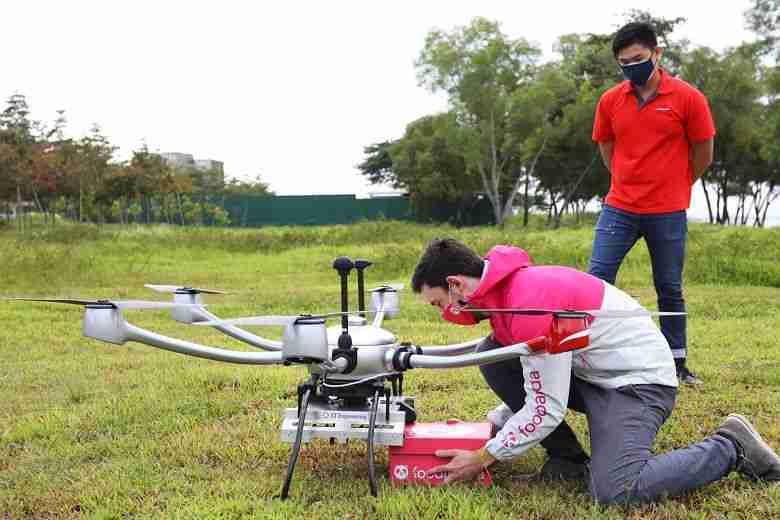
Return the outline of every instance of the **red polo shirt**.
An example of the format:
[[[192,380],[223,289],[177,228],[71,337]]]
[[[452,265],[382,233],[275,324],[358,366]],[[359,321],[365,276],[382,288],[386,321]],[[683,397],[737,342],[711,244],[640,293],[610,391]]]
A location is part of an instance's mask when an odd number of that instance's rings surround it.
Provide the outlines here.
[[[707,140],[715,135],[715,128],[707,101],[703,94],[691,85],[660,70],[661,80],[654,98],[640,107],[639,101],[629,81],[622,82],[603,94],[597,106],[592,137],[594,141],[601,143],[615,141],[611,163],[611,184],[606,203],[617,208],[636,213],[663,213],[687,209],[690,205],[693,176],[690,159],[690,144]]]

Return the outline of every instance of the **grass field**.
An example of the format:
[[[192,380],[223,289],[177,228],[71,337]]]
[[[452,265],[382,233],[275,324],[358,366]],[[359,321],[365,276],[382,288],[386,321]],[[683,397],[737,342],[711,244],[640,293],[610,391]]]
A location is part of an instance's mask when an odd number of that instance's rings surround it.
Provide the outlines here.
[[[386,477],[386,451],[379,449],[380,497],[369,496],[363,442],[333,449],[323,442],[303,446],[289,501],[278,500],[290,447],[278,441],[282,409],[294,405],[296,385],[305,377],[305,369],[232,366],[178,355],[137,344],[116,346],[82,338],[78,307],[0,302],[0,518],[291,518],[780,518],[780,488],[749,482],[735,475],[690,495],[641,508],[604,508],[593,503],[582,483],[543,484],[524,478],[543,464],[543,452],[538,448],[511,464],[496,466],[494,487],[487,490],[458,485],[445,489],[391,488]],[[212,312],[225,316],[333,310],[338,307],[338,278],[329,265],[335,256],[365,257],[377,263],[367,271],[368,282],[407,281],[425,242],[436,236],[456,236],[483,252],[496,243],[514,243],[529,250],[537,263],[571,265],[585,270],[590,252],[591,224],[552,232],[534,227],[456,229],[379,221],[349,226],[236,230],[141,227],[119,228],[63,225],[19,235],[8,229],[0,232],[0,295],[160,298],[142,287],[144,283],[183,284],[231,290],[230,296],[208,298]],[[662,451],[684,446],[712,432],[728,412],[737,411],[752,418],[770,444],[780,449],[780,262],[780,229],[760,230],[691,225],[686,275],[691,366],[707,383],[702,389],[682,388],[674,414],[659,434],[655,449]],[[420,420],[480,420],[497,402],[475,368],[441,371],[412,371],[407,378],[407,394],[417,395]],[[403,340],[426,344],[464,341],[487,331],[449,326],[409,291],[401,297],[402,317],[385,325]],[[207,344],[242,349],[241,344],[203,328],[176,324],[166,313],[145,311],[127,315],[137,325]],[[656,306],[646,250],[642,244],[632,252],[621,271],[617,284],[650,307]],[[583,442],[587,440],[584,417],[571,413],[570,419]]]

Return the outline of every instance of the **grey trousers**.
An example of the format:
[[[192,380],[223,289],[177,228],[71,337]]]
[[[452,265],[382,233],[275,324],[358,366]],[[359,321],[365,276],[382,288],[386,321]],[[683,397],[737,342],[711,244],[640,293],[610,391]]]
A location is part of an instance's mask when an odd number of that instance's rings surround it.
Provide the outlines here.
[[[676,396],[676,388],[657,385],[629,385],[614,389],[601,388],[572,375],[568,408],[586,414],[591,444],[591,491],[596,500],[605,504],[654,501],[665,497],[679,495],[720,479],[733,469],[737,460],[736,448],[730,440],[720,435],[713,435],[695,444],[660,455],[652,454],[651,447],[660,428],[672,412]],[[517,359],[479,367],[489,385],[506,404],[516,411],[517,402],[525,401],[522,367]],[[574,438],[575,449],[581,449],[575,435],[564,421],[564,433],[560,433],[561,426],[541,443],[549,453],[566,449],[562,445],[570,435]],[[500,346],[494,340],[481,343],[477,350],[488,350]]]

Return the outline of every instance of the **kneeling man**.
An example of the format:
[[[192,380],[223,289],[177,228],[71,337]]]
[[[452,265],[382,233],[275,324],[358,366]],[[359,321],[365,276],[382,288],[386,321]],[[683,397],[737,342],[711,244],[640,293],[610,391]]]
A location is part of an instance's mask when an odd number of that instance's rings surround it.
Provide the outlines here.
[[[471,479],[494,462],[514,459],[540,442],[548,450],[550,461],[563,460],[575,466],[588,460],[572,431],[564,421],[567,407],[587,415],[591,446],[591,491],[598,501],[605,504],[651,501],[661,497],[681,494],[713,482],[735,470],[752,479],[780,481],[780,458],[760,437],[746,417],[731,413],[713,435],[687,447],[657,456],[650,450],[658,431],[673,410],[677,391],[676,367],[665,338],[650,316],[625,319],[594,318],[590,324],[590,344],[584,349],[555,355],[545,354],[483,366],[482,373],[503,404],[487,415],[499,431],[481,450],[440,450],[437,455],[453,459],[430,472],[448,472],[447,481]],[[483,350],[519,343],[550,334],[551,315],[531,316],[502,313],[474,313],[470,309],[530,308],[580,310],[633,310],[642,308],[631,296],[593,276],[565,266],[533,266],[528,254],[517,247],[495,246],[484,259],[454,239],[436,239],[428,245],[415,270],[412,281],[413,290],[442,311],[444,319],[461,324],[473,324],[488,317],[494,333],[477,348]]]

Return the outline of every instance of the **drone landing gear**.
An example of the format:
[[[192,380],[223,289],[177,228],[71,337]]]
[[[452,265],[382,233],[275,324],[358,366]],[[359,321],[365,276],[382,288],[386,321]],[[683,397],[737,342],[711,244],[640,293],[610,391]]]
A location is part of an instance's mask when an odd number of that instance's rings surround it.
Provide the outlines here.
[[[331,382],[320,382],[314,377],[298,388],[298,408],[287,409],[282,427],[282,440],[293,444],[286,477],[280,497],[284,501],[288,496],[294,470],[302,443],[317,438],[328,439],[332,443],[336,442],[345,443],[350,439],[367,439],[368,474],[369,486],[372,496],[378,496],[378,489],[374,451],[376,445],[403,446],[403,433],[406,423],[415,421],[414,400],[396,394],[398,381],[390,379],[394,392],[386,387],[384,382],[375,381],[368,383],[338,385]]]
[[[378,388],[374,393],[368,431],[367,445],[368,467],[368,475],[371,495],[377,498],[378,490],[375,471],[374,448],[374,433],[376,422],[380,393]],[[386,399],[389,414],[389,399]]]
[[[286,477],[281,493],[281,500],[287,499],[295,467],[300,450],[306,414],[311,396],[316,390],[317,376],[313,376],[308,382],[298,388],[298,402],[299,418],[296,435],[288,465]]]

